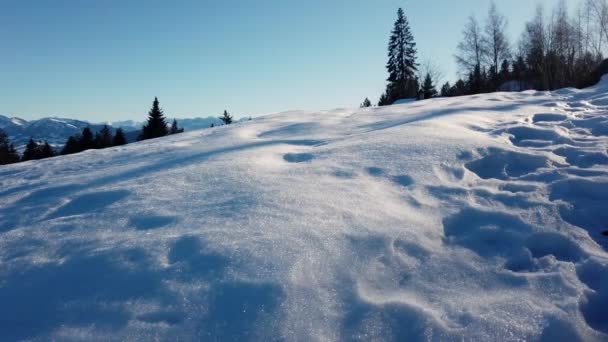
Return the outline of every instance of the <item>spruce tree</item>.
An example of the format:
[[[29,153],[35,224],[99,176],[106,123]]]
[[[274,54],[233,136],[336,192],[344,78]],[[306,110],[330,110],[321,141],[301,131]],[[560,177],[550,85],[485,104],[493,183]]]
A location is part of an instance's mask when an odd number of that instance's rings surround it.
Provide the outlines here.
[[[366,97],[364,101],[361,103],[360,108],[364,108],[371,107],[372,105],[370,100]]]
[[[422,89],[422,95],[423,99],[429,99],[437,95],[437,91],[435,86],[433,83],[431,75],[427,72],[421,91]]]
[[[138,140],[143,140],[156,138],[166,136],[169,132],[165,118],[162,110],[159,106],[159,102],[156,96],[152,107],[148,114],[148,118],[147,123],[143,128],[142,132]]]
[[[55,152],[54,150],[47,141],[44,141],[44,144],[40,145],[39,144],[39,149],[37,157],[37,159],[41,159],[48,158],[55,156]]]
[[[522,56],[518,56],[518,57],[513,63],[513,67],[512,65],[513,70],[512,73],[513,79],[517,81],[518,83],[518,89],[519,91],[524,90],[526,81],[527,71],[527,66],[523,57]]]
[[[169,133],[170,135],[174,134],[183,133],[184,131],[184,129],[183,128],[179,128],[176,119],[173,120]]]
[[[232,117],[227,111],[228,110],[224,110],[223,115],[220,117],[218,118],[226,125],[228,125],[232,123],[233,122],[233,118]]]
[[[467,94],[468,92],[468,88],[467,84],[464,80],[460,79],[455,83],[455,84],[452,91],[452,96],[462,96]]]
[[[390,37],[388,48],[388,55],[389,59],[386,66],[389,74],[387,87],[385,92],[381,98],[379,105],[389,105],[400,99],[413,97],[417,96],[419,87],[418,81],[416,77],[417,66],[416,59],[416,44],[410,29],[409,23],[402,8],[399,8],[396,21]]]
[[[39,145],[32,139],[34,138],[30,138],[26,146],[26,148],[24,152],[22,157],[22,161],[26,161],[38,159],[39,151]]]
[[[440,94],[443,97],[448,97],[452,96],[452,88],[449,82],[447,82],[442,86]]]
[[[1,129],[0,130],[0,165],[10,164],[8,163],[9,147],[10,143],[9,142],[8,137],[5,132]]]
[[[14,145],[10,143],[8,137],[4,131],[0,128],[0,165],[12,164],[18,162],[20,159],[18,154],[14,147]]]
[[[486,76],[486,80],[484,90],[484,92],[496,92],[500,85],[500,76],[494,66],[490,66],[490,67]]]
[[[112,141],[112,146],[119,146],[127,144],[127,140],[125,136],[124,132],[122,128],[119,128],[117,129]]]
[[[101,149],[109,147],[111,147],[113,138],[110,128],[106,125],[104,125],[101,130],[97,133],[95,139],[95,143],[96,147]]]
[[[501,83],[504,83],[509,81],[513,78],[511,76],[510,65],[509,60],[505,59],[504,59],[501,65],[500,75],[500,79]]]
[[[79,140],[80,146],[80,151],[84,151],[86,150],[95,148],[95,140],[92,132],[90,128],[86,126],[83,130]]]
[[[11,143],[8,148],[8,151],[6,160],[6,164],[18,163],[21,159],[20,155],[19,154],[16,150],[13,144]]]
[[[70,136],[67,140],[65,144],[60,153],[61,155],[65,155],[77,153],[81,151],[80,148],[80,143],[78,138],[73,136]]]
[[[468,82],[469,88],[469,94],[478,94],[484,92],[485,88],[485,71],[482,71],[481,66],[477,65],[471,73],[470,73]]]
[[[9,142],[7,134],[0,128],[0,147],[4,146],[8,146],[9,144]]]

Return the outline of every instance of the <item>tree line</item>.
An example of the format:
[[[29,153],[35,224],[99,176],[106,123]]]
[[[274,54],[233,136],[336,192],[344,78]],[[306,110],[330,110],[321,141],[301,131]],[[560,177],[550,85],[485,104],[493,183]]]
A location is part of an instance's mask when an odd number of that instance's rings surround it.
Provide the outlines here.
[[[101,149],[128,144],[128,141],[122,128],[118,128],[114,134],[108,125],[104,125],[98,132],[94,132],[90,127],[84,127],[81,133],[68,137],[62,149],[58,151],[53,148],[47,141],[37,142],[31,137],[26,145],[23,154],[20,155],[8,138],[4,131],[0,130],[0,165],[3,165],[32,160],[38,160],[53,157],[57,155],[67,155],[81,152],[92,149]],[[176,134],[184,132],[183,128],[178,127],[177,120],[174,119],[171,125],[167,124],[166,119],[162,110],[159,105],[159,101],[156,97],[149,112],[147,121],[138,137],[138,141],[156,138],[168,135]]]
[[[508,20],[500,13],[495,3],[491,4],[486,17],[482,23],[474,16],[470,16],[463,31],[462,41],[458,44],[455,56],[461,77],[453,84],[447,82],[437,91],[437,71],[427,67],[424,73],[420,73],[415,41],[407,18],[402,8],[397,11],[397,17],[389,39],[387,68],[388,74],[386,89],[379,99],[378,106],[393,104],[397,100],[409,98],[426,99],[440,95],[445,97],[478,94],[498,91],[551,90],[567,87],[585,87],[593,84],[591,74],[603,60],[603,52],[608,41],[608,0],[587,0],[571,15],[565,0],[561,0],[552,11],[548,20],[543,6],[538,6],[534,17],[527,22],[517,44],[510,42],[507,33]],[[360,107],[371,107],[371,102],[367,97]]]
[[[24,161],[43,159],[55,156],[56,152],[53,148],[47,141],[37,142],[30,138],[22,155],[14,148],[14,144],[10,142],[6,133],[0,128],[0,165],[12,164]]]
[[[10,142],[6,133],[0,128],[0,165],[10,164],[24,161],[45,159],[59,155],[67,155],[81,152],[92,149],[101,149],[118,146],[125,145],[129,143],[122,128],[117,128],[114,134],[110,126],[104,125],[99,131],[95,132],[89,127],[83,128],[82,132],[78,134],[70,136],[60,150],[56,150],[46,141],[38,142],[31,137],[26,145],[23,153],[19,154],[14,145]],[[137,138],[138,141],[152,139],[175,134],[183,133],[184,129],[179,127],[175,118],[169,126],[163,111],[160,106],[158,98],[155,97],[146,122]],[[218,119],[225,125],[231,125],[234,121],[233,116],[225,109],[223,113]],[[211,123],[211,127],[216,126]]]

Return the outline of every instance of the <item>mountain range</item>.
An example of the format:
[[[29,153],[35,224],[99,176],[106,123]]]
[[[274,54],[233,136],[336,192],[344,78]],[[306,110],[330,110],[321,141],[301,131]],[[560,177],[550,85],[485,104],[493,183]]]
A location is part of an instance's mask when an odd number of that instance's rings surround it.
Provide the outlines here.
[[[84,127],[90,127],[94,132],[99,130],[103,127],[104,123],[96,123],[80,120],[55,117],[48,117],[29,121],[18,117],[11,117],[0,115],[0,129],[4,130],[10,140],[18,149],[22,149],[30,138],[39,141],[48,141],[51,145],[60,146],[64,144],[68,137],[80,133]],[[178,119],[178,125],[187,131],[191,131],[210,127],[211,124],[217,125],[221,125],[221,120],[215,117]],[[144,123],[131,120],[105,123],[115,129],[121,128],[125,131],[127,138],[130,142],[135,141]]]

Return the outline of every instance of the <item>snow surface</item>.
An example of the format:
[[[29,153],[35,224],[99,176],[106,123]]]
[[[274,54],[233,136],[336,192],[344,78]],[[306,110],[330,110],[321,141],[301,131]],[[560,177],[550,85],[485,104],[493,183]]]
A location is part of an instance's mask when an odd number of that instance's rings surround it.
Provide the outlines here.
[[[3,341],[24,340],[352,340],[599,341],[608,339],[608,237],[604,236],[608,226],[608,81],[584,91],[504,93],[437,99],[390,107],[309,112],[296,111],[266,116],[247,122],[118,147],[0,168],[0,333]]]

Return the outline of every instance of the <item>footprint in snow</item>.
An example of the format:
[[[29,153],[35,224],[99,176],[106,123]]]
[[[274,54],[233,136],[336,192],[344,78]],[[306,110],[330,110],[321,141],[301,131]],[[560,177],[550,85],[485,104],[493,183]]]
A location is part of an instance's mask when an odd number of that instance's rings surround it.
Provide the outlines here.
[[[75,198],[52,213],[49,218],[54,218],[92,213],[97,213],[102,211],[113,204],[129,196],[130,192],[123,190],[115,190],[117,191],[94,192],[81,195]]]
[[[365,170],[368,174],[374,177],[386,177],[398,185],[405,187],[412,185],[414,181],[410,176],[406,175],[402,175],[390,176],[382,169],[378,167],[369,167]]]
[[[284,160],[290,163],[301,163],[310,161],[315,158],[312,154],[306,153],[288,153],[283,156]]]
[[[130,225],[134,227],[139,230],[149,230],[158,229],[164,227],[173,223],[177,221],[176,217],[165,216],[155,215],[147,215],[140,217],[134,217],[130,219]]]

